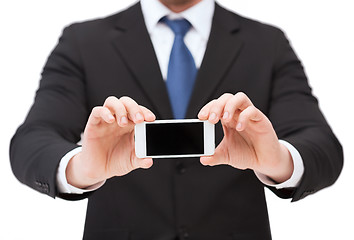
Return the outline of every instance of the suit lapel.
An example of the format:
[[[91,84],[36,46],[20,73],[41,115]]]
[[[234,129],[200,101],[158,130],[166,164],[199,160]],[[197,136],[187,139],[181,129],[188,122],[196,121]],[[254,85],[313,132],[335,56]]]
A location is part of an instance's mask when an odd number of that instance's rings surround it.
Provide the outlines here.
[[[192,95],[187,112],[187,118],[195,118],[199,111],[210,100],[209,98],[221,82],[227,71],[238,55],[242,47],[243,43],[237,33],[239,29],[239,19],[233,14],[227,11],[216,4],[215,11],[212,24],[212,28],[203,61],[199,70]]]
[[[146,94],[146,96],[150,101],[154,107],[153,111],[159,118],[168,119],[173,117],[171,108],[165,84],[163,80],[154,49],[145,25],[141,9],[140,2],[132,7],[126,10],[116,22],[116,30],[113,37],[113,44],[115,48],[119,53],[125,62],[127,66],[138,83]]]

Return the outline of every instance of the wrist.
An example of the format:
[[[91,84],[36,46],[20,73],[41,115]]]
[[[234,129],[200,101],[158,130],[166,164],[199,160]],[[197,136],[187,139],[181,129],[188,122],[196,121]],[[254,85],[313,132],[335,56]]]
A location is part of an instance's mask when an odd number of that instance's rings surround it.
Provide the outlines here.
[[[292,157],[289,151],[284,145],[279,143],[279,148],[277,156],[271,164],[265,168],[256,171],[266,176],[276,183],[282,183],[290,179],[293,173],[294,169],[294,164],[292,158]]]
[[[68,183],[73,186],[77,188],[84,189],[96,184],[105,180],[106,179],[101,179],[96,176],[94,176],[94,171],[90,170],[85,162],[83,157],[82,156],[82,151],[71,158],[68,163],[65,173],[66,173],[66,178]]]

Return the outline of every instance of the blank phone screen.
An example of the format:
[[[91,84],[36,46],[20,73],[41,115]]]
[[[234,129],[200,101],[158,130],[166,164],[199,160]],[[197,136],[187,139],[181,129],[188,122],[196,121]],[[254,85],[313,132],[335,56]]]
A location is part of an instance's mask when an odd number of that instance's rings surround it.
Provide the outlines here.
[[[198,154],[204,154],[204,137],[203,122],[194,122],[192,123],[175,123],[153,124],[146,124],[146,138],[147,154],[148,156],[171,155]]]

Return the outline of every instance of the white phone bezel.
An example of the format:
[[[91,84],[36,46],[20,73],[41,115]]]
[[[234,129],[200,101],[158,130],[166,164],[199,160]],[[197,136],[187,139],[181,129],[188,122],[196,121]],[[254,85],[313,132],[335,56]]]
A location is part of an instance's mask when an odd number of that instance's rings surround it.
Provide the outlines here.
[[[192,157],[209,156],[214,154],[215,148],[215,125],[207,121],[202,121],[198,119],[183,119],[179,120],[156,120],[153,122],[143,122],[135,125],[135,153],[138,158],[175,158]],[[166,155],[148,156],[146,153],[147,148],[146,147],[146,124],[152,124],[175,123],[188,123],[191,122],[203,122],[204,142],[204,154],[195,154],[173,155]]]

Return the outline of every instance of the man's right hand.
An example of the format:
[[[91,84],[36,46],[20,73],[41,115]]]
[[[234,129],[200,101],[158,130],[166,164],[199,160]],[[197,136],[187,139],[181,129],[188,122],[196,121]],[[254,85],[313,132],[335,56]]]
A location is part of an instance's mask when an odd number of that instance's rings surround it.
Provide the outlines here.
[[[140,159],[135,155],[134,138],[134,128],[135,124],[145,121],[155,121],[155,116],[151,111],[144,107],[139,105],[132,99],[128,97],[123,97],[119,99],[115,97],[108,97],[103,106],[96,107],[92,110],[85,129],[82,145],[82,151],[70,160],[66,169],[66,175],[68,183],[79,188],[85,188],[112,177],[125,175],[135,169],[140,168],[148,168],[152,166],[153,162],[151,158]]]

